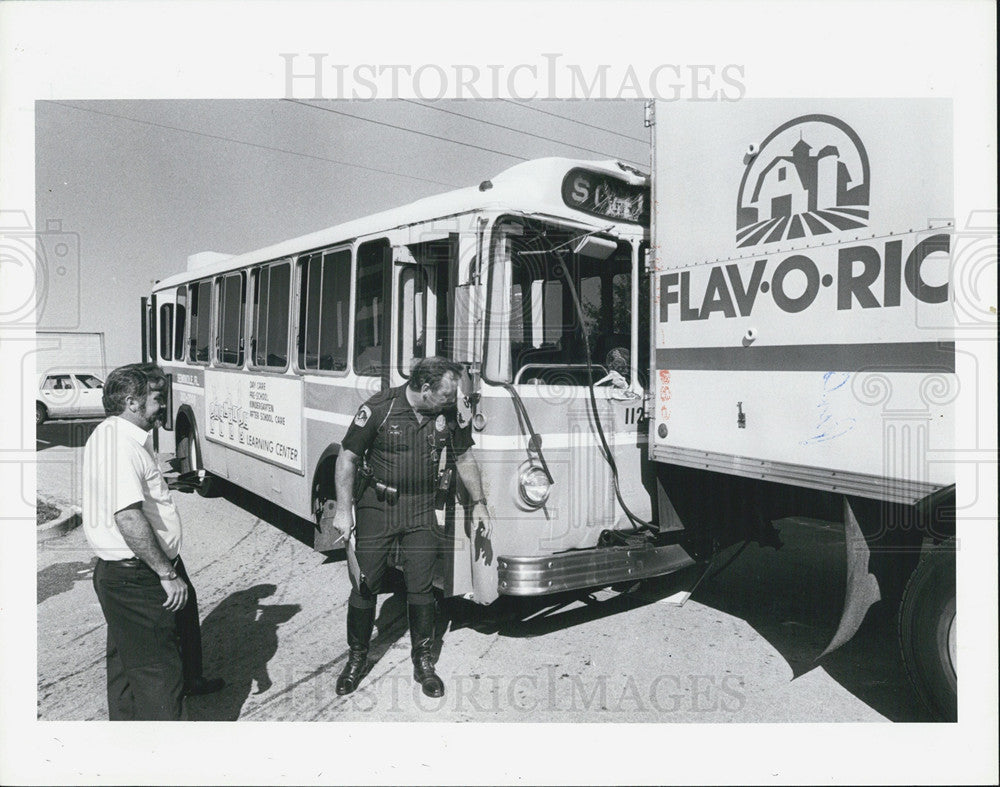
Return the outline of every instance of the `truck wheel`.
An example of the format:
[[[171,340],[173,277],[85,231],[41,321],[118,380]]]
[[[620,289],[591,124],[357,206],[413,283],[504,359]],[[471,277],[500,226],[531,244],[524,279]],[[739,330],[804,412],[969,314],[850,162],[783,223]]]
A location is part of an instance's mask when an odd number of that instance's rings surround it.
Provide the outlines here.
[[[48,416],[47,409],[44,405],[40,403],[36,403],[36,426],[42,425],[46,421]]]
[[[195,436],[188,432],[177,440],[176,455],[178,462],[178,471],[182,475],[196,471],[202,468],[200,447]],[[210,497],[215,495],[219,485],[216,477],[206,471],[202,482],[196,486],[197,493],[203,497]]]
[[[908,581],[900,608],[899,631],[903,660],[910,678],[921,700],[938,720],[957,722],[956,602],[956,579],[954,541],[950,540],[923,557]]]

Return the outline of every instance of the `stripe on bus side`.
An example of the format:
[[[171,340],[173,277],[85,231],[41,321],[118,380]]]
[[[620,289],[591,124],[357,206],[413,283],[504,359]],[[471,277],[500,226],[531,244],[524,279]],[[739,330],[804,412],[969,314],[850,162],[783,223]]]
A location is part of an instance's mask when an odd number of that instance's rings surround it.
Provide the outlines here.
[[[354,414],[346,414],[313,408],[308,407],[304,409],[304,415],[307,420],[311,420],[324,422],[342,426],[349,426],[354,419]]]
[[[595,433],[580,433],[540,433],[543,451],[547,449],[551,450],[601,446],[600,437]],[[473,438],[476,448],[492,451],[511,450],[524,450],[527,446],[528,438],[525,434],[507,435],[480,434],[473,432]],[[613,435],[606,430],[606,435],[613,450],[622,450],[648,444],[648,434],[644,431],[617,432]],[[617,437],[625,438],[624,442],[616,444]]]
[[[734,347],[662,348],[656,350],[656,369],[720,371],[825,371],[855,372],[871,370],[906,373],[955,372],[955,342],[925,342],[793,345]]]

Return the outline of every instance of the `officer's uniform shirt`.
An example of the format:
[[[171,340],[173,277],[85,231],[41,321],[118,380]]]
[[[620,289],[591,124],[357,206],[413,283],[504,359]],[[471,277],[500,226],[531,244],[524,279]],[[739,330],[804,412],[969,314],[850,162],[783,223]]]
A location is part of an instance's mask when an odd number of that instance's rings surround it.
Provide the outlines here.
[[[361,457],[366,457],[374,478],[356,504],[360,527],[364,524],[362,509],[373,509],[390,513],[391,525],[429,526],[434,520],[433,502],[439,466],[440,451],[450,448],[452,457],[460,456],[474,444],[469,423],[460,425],[456,408],[449,408],[439,415],[425,417],[422,424],[407,399],[406,385],[381,392],[368,400],[358,411],[341,445]],[[393,506],[375,492],[375,480],[394,487],[399,491],[399,501]]]

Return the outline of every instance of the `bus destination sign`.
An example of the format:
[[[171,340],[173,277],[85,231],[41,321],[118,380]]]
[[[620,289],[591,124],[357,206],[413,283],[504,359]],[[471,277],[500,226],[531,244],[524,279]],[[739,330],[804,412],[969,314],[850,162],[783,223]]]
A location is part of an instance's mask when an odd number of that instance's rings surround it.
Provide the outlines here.
[[[609,175],[581,168],[574,168],[567,173],[562,184],[562,197],[567,206],[592,215],[613,220],[641,224],[650,224],[650,190],[648,186],[635,185]]]

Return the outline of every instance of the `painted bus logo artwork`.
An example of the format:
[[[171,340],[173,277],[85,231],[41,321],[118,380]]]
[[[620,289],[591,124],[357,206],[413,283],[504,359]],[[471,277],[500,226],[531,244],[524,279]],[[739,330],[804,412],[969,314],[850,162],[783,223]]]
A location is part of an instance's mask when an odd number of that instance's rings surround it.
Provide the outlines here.
[[[870,173],[868,156],[858,135],[842,121],[828,115],[806,115],[787,122],[769,135],[750,159],[744,171],[737,200],[736,243],[741,248],[865,227],[869,218]]]

